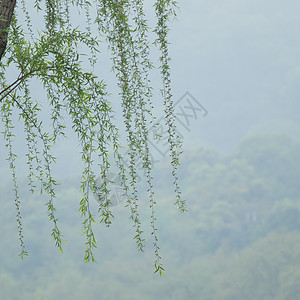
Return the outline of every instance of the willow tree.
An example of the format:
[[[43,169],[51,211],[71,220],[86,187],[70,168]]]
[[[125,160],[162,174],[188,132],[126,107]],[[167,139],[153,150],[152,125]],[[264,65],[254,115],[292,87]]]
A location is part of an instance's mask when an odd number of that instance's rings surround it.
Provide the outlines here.
[[[21,251],[19,256],[27,255],[24,242],[20,207],[21,203],[17,182],[16,165],[16,156],[13,145],[15,137],[15,122],[13,117],[16,112],[23,123],[27,148],[28,179],[30,191],[35,192],[38,181],[49,199],[47,203],[49,219],[53,224],[51,235],[60,251],[62,251],[62,235],[59,229],[54,205],[56,181],[52,173],[52,167],[55,160],[51,149],[59,137],[65,135],[66,125],[63,115],[68,114],[81,146],[82,159],[84,163],[81,183],[82,197],[79,208],[83,221],[84,234],[86,238],[85,262],[94,261],[93,249],[96,245],[93,227],[97,215],[106,226],[111,225],[112,213],[110,206],[108,182],[108,172],[114,163],[117,167],[122,183],[123,194],[126,198],[126,205],[130,210],[136,233],[135,238],[139,250],[143,251],[144,243],[138,209],[137,158],[141,159],[148,188],[148,196],[151,212],[151,224],[155,257],[155,271],[161,273],[162,269],[154,211],[155,201],[152,180],[152,165],[149,149],[149,124],[154,121],[152,98],[153,91],[149,77],[149,71],[154,67],[149,57],[153,45],[148,41],[149,29],[156,33],[155,45],[160,51],[159,69],[161,74],[161,97],[164,108],[171,162],[171,171],[174,179],[175,201],[180,211],[185,211],[185,203],[182,199],[178,184],[177,169],[179,163],[180,143],[176,130],[170,81],[170,73],[168,47],[168,22],[175,16],[176,2],[168,0],[157,0],[154,4],[156,19],[156,27],[150,29],[142,0],[34,0],[34,11],[28,6],[33,5],[31,1],[2,0],[0,4],[0,92],[1,126],[4,138],[4,143],[7,153],[12,179]],[[126,127],[129,165],[125,165],[120,149],[119,132],[113,121],[114,111],[106,89],[105,81],[94,74],[101,39],[106,41],[111,55],[112,68],[118,83],[120,100],[122,104],[124,123]],[[38,80],[48,96],[42,103],[51,109],[50,126],[46,126],[39,116],[40,110],[44,108],[32,95],[31,80]],[[98,212],[91,211],[90,201],[90,191],[101,190]],[[86,24],[83,30],[79,28],[77,20],[71,16],[74,11],[82,11]],[[89,49],[89,66],[81,61],[83,49]],[[37,25],[32,17],[33,13],[43,17],[43,27]],[[17,75],[12,81],[7,74],[10,69]],[[101,186],[96,187],[96,177],[101,174]]]

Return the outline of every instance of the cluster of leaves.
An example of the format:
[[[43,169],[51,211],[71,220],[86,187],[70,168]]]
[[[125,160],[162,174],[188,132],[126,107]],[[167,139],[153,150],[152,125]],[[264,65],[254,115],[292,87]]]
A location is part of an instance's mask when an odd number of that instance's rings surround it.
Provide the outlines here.
[[[139,250],[143,251],[144,245],[138,207],[137,168],[136,163],[137,157],[142,160],[147,180],[151,212],[151,223],[155,255],[155,271],[161,274],[162,270],[154,212],[155,203],[152,180],[152,169],[148,141],[148,124],[156,118],[152,114],[152,90],[149,79],[149,72],[153,67],[149,57],[150,47],[147,35],[148,27],[142,0],[126,0],[116,1],[96,0],[92,2],[83,0],[64,1],[46,0],[35,0],[35,6],[38,12],[44,16],[45,26],[38,34],[34,32],[27,2],[23,0],[19,11],[25,16],[27,27],[19,21],[17,13],[13,16],[4,58],[0,64],[1,88],[0,92],[1,118],[4,127],[3,131],[14,187],[22,257],[27,254],[24,244],[19,195],[15,167],[16,163],[16,156],[13,149],[14,131],[13,113],[18,109],[20,119],[23,120],[27,146],[28,179],[31,192],[35,191],[38,180],[41,184],[41,190],[50,196],[47,204],[49,217],[53,224],[52,236],[58,248],[62,251],[62,235],[58,227],[54,204],[56,181],[52,174],[52,164],[56,161],[51,152],[51,148],[60,136],[64,136],[66,125],[63,116],[66,112],[70,116],[73,128],[81,144],[84,167],[82,175],[81,188],[83,192],[79,211],[84,219],[83,224],[86,241],[85,262],[94,261],[93,250],[96,246],[96,240],[93,229],[96,218],[90,207],[90,192],[96,189],[96,174],[101,174],[102,181],[98,213],[101,222],[109,227],[113,216],[110,207],[109,192],[107,174],[112,164],[117,165],[123,184],[123,188],[136,232],[135,238]],[[99,48],[98,40],[92,33],[92,26],[95,22],[99,34],[107,40],[111,52],[114,72],[118,81],[123,110],[123,117],[128,135],[129,158],[130,162],[128,171],[122,162],[118,137],[118,130],[113,121],[113,111],[106,92],[105,83],[97,78],[93,72],[85,71],[82,65],[80,51],[81,47],[89,48],[91,69],[95,66],[97,53]],[[168,127],[170,153],[177,201],[180,211],[185,211],[185,204],[181,197],[178,184],[177,167],[179,163],[180,143],[175,131],[173,105],[170,87],[170,77],[167,35],[169,18],[175,14],[176,2],[167,1],[156,1],[155,6],[157,18],[157,42],[161,52],[161,61],[160,65],[163,85],[162,91],[165,108],[166,123]],[[30,81],[34,78],[38,79],[47,93],[47,101],[51,110],[51,130],[45,128],[45,123],[38,117],[42,106],[31,96]],[[82,31],[72,25],[71,10],[74,6],[85,12],[86,22],[86,30]],[[15,68],[19,74],[11,84],[6,81],[7,70]],[[90,13],[92,10],[97,12],[93,20]],[[96,157],[98,171],[94,170]],[[113,164],[110,157],[114,158]]]

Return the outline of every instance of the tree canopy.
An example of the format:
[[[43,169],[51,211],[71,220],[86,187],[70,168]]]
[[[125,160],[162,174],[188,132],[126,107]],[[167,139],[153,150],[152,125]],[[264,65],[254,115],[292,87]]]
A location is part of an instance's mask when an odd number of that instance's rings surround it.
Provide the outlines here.
[[[182,198],[178,182],[177,170],[181,151],[181,143],[176,132],[175,120],[171,88],[168,46],[168,22],[176,16],[176,2],[168,0],[156,0],[153,6],[156,18],[156,27],[150,29],[142,0],[122,0],[116,1],[96,0],[92,1],[82,0],[65,1],[47,0],[35,0],[34,5],[28,1],[2,0],[0,4],[0,99],[1,129],[3,133],[8,162],[11,170],[21,250],[20,257],[26,255],[22,224],[21,197],[18,187],[14,143],[16,133],[14,116],[17,115],[23,123],[27,148],[25,155],[27,160],[29,189],[34,193],[40,181],[41,190],[47,194],[49,199],[47,203],[49,219],[53,223],[52,236],[58,248],[62,251],[62,237],[55,211],[55,188],[57,182],[52,173],[52,168],[55,161],[51,149],[59,137],[65,136],[67,123],[64,119],[65,114],[69,116],[81,146],[82,159],[84,163],[81,182],[82,197],[79,210],[83,218],[83,231],[86,237],[85,262],[94,261],[93,250],[96,244],[93,228],[97,216],[106,226],[110,226],[113,215],[110,206],[108,176],[110,168],[116,165],[126,201],[136,233],[135,238],[139,250],[143,250],[145,243],[142,233],[138,206],[137,159],[141,159],[148,187],[148,195],[151,212],[151,224],[155,256],[155,271],[161,273],[163,269],[159,250],[155,214],[155,202],[152,178],[152,165],[149,148],[149,124],[157,125],[153,111],[152,95],[153,91],[149,77],[149,73],[154,67],[150,57],[152,46],[148,38],[149,30],[153,30],[156,35],[155,45],[160,51],[159,67],[161,75],[161,92],[164,108],[171,162],[171,170],[174,180],[176,203],[180,211],[186,211],[185,202]],[[124,123],[126,127],[129,165],[124,165],[123,158],[120,150],[119,131],[114,121],[114,110],[107,91],[105,80],[96,76],[95,67],[101,41],[106,41],[110,50],[113,72],[117,79],[122,106]],[[31,80],[38,80],[47,94],[47,98],[41,102],[32,95]],[[93,213],[90,206],[90,193],[97,190],[100,197],[98,211]],[[45,106],[50,108],[50,127],[39,115]],[[85,28],[81,29],[79,22],[73,15],[76,8],[81,13],[80,18],[85,21]],[[88,63],[82,61],[83,49],[89,49]],[[37,26],[33,13],[43,22],[43,27]],[[15,75],[13,81],[8,74],[11,69]],[[97,187],[97,178],[100,173],[101,186]]]
[[[11,194],[8,184],[0,180],[1,198],[6,199],[0,202],[0,226],[2,230],[0,256],[0,291],[3,299],[21,298],[26,299],[96,299],[101,291],[101,299],[219,299],[223,300],[242,299],[274,299],[279,300],[296,299],[299,294],[300,230],[300,193],[298,179],[300,175],[299,160],[300,146],[299,141],[284,135],[274,134],[261,134],[247,137],[234,152],[225,155],[214,149],[203,147],[186,149],[182,158],[185,174],[180,174],[181,182],[189,200],[190,213],[176,215],[170,204],[172,193],[165,184],[156,184],[157,173],[165,177],[169,171],[161,165],[153,170],[156,193],[162,196],[160,200],[161,210],[157,211],[158,217],[161,252],[165,258],[166,275],[163,280],[158,280],[151,273],[152,255],[138,255],[134,250],[134,244],[130,240],[132,230],[126,209],[116,209],[115,219],[108,231],[100,225],[95,228],[96,235],[101,237],[101,247],[94,251],[96,257],[101,257],[101,263],[90,266],[83,266],[78,260],[84,247],[81,236],[77,234],[80,229],[80,216],[76,214],[77,204],[73,199],[79,200],[76,182],[67,178],[64,184],[57,188],[57,198],[63,197],[64,201],[57,201],[57,207],[61,217],[60,225],[68,242],[64,247],[65,257],[57,256],[46,234],[49,230],[48,221],[43,218],[44,206],[36,202],[40,195],[24,191],[29,197],[23,206],[24,224],[27,233],[26,242],[31,254],[21,265],[15,258],[16,244],[11,242],[11,237],[15,231],[14,217],[14,209],[8,200]],[[141,214],[142,225],[148,216]],[[141,201],[141,207],[146,207],[148,203]],[[274,172],[273,165],[277,165],[278,173]],[[258,162],[258,157],[269,157],[262,160]],[[26,180],[22,183],[26,189]]]

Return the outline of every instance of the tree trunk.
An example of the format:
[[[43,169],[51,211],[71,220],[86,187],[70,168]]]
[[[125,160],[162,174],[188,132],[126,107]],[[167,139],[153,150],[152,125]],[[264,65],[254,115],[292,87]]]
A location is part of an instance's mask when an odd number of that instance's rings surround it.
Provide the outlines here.
[[[10,26],[11,20],[14,10],[16,4],[16,0],[2,0],[0,4],[0,60],[1,60],[7,44],[8,30]]]

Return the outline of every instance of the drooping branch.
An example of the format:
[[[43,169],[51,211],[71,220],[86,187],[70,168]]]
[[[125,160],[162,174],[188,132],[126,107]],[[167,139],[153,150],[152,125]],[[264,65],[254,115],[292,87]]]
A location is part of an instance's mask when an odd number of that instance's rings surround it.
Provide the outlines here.
[[[38,31],[36,36],[25,0],[20,1],[21,7],[15,8],[17,0],[0,0],[0,61],[5,55],[5,63],[0,63],[0,125],[4,127],[4,135],[14,186],[21,251],[21,258],[26,254],[23,240],[21,215],[15,164],[16,158],[13,147],[14,133],[14,114],[16,110],[24,123],[27,148],[26,158],[29,169],[28,175],[30,191],[35,191],[37,179],[41,184],[41,191],[45,191],[49,197],[47,204],[49,218],[54,224],[51,235],[61,251],[62,235],[58,228],[54,204],[56,182],[52,175],[52,164],[55,160],[51,153],[51,148],[60,135],[64,135],[66,124],[63,119],[64,112],[69,116],[81,147],[84,166],[82,171],[81,188],[82,194],[79,211],[83,218],[83,233],[86,237],[85,263],[94,259],[93,249],[97,246],[93,226],[99,216],[99,222],[109,226],[114,215],[110,209],[111,197],[108,174],[112,167],[117,167],[121,183],[114,192],[121,191],[130,210],[130,217],[133,221],[136,233],[135,238],[139,250],[143,251],[144,243],[143,233],[139,213],[139,201],[138,170],[140,161],[148,186],[149,204],[151,211],[151,224],[155,257],[155,273],[162,274],[163,269],[160,254],[156,224],[154,191],[152,181],[152,161],[150,155],[148,126],[154,121],[152,99],[153,95],[149,74],[153,67],[150,58],[150,44],[147,33],[149,29],[144,11],[144,0],[124,0],[120,1],[98,0],[73,0],[69,1],[45,0],[34,0],[35,7],[44,19],[44,29]],[[155,0],[157,44],[161,52],[161,68],[166,121],[169,135],[168,139],[177,201],[181,210],[184,211],[184,201],[181,200],[177,174],[178,158],[181,150],[175,128],[174,111],[171,92],[167,35],[169,18],[174,14],[175,0]],[[113,121],[114,114],[112,104],[107,98],[106,84],[94,74],[96,58],[96,53],[100,50],[98,37],[91,33],[93,21],[98,25],[99,35],[107,41],[111,52],[112,68],[117,79],[122,103],[124,124],[127,131],[128,164],[120,152],[119,131]],[[70,16],[72,6],[85,10],[87,23],[86,31],[77,30],[78,22]],[[30,91],[32,78],[36,78],[47,93],[47,101],[33,99]],[[52,127],[49,132],[42,128],[43,122],[40,118],[40,103],[50,106]],[[91,192],[97,192],[98,211],[95,215],[90,204]],[[86,65],[81,59],[87,48],[90,53],[90,66]],[[11,81],[7,71],[16,67],[15,78]],[[91,6],[97,14],[93,20],[93,14],[88,14]],[[28,30],[24,30],[24,16]],[[98,184],[97,173],[103,184]],[[90,67],[94,71],[83,71]],[[42,145],[43,153],[38,149]]]
[[[0,61],[6,48],[7,43],[8,31],[11,21],[14,10],[16,4],[16,0],[2,0],[0,4]]]

